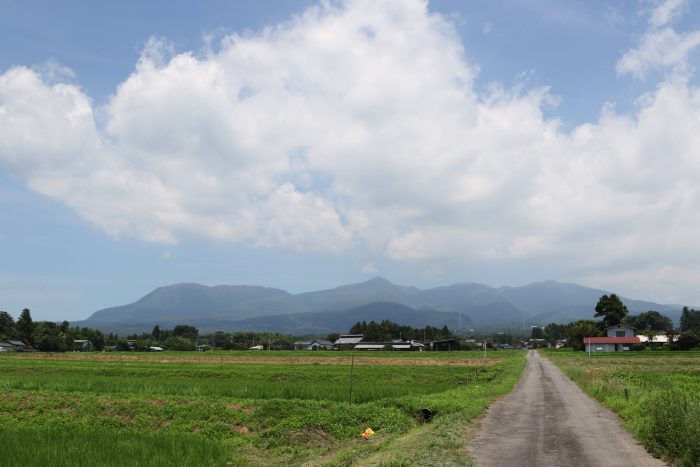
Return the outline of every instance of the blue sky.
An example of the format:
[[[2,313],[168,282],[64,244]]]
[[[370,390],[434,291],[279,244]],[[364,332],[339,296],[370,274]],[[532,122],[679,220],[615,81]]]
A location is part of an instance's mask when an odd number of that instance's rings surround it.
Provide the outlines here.
[[[170,2],[167,8],[153,2],[4,2],[0,27],[0,161],[0,308],[15,315],[28,306],[36,319],[83,319],[97,309],[133,301],[158,286],[177,282],[268,285],[296,292],[329,287],[382,275],[397,283],[426,287],[464,281],[513,286],[546,279],[575,282],[664,303],[699,304],[700,252],[693,234],[699,228],[700,102],[697,79],[700,9],[682,0],[605,2],[575,1],[355,1]]]

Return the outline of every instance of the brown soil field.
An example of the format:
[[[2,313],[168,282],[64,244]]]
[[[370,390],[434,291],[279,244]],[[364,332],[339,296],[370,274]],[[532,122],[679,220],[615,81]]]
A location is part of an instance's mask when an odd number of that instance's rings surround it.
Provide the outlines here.
[[[28,353],[14,358],[53,360],[72,360],[118,362],[188,363],[232,364],[291,365],[351,365],[351,360],[348,355],[336,356],[279,356],[253,355],[249,356],[239,355],[202,355],[192,356],[188,355],[178,356],[168,355],[164,356],[152,353],[140,354],[90,353],[74,353],[54,354]],[[494,358],[434,357],[404,357],[362,356],[355,355],[353,362],[357,365],[426,366],[454,366],[467,367],[486,366],[500,363],[502,359]]]

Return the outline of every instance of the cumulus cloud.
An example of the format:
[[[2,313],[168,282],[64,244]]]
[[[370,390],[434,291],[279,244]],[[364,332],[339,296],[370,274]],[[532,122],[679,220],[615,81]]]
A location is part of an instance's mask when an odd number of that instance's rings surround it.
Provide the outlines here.
[[[33,70],[17,66],[0,76],[0,163],[38,192],[61,200],[107,233],[171,245],[187,235],[254,246],[324,254],[362,252],[363,257],[412,262],[443,270],[456,263],[492,261],[529,261],[567,270],[570,278],[605,277],[613,283],[641,270],[689,270],[700,265],[694,232],[700,230],[698,180],[700,173],[700,92],[678,73],[643,98],[635,115],[620,115],[607,106],[596,121],[565,131],[556,118],[545,118],[542,109],[552,101],[546,88],[492,88],[482,93],[474,89],[477,66],[469,62],[451,23],[419,1],[350,0],[342,4],[324,3],[287,21],[255,33],[229,35],[203,55],[175,51],[164,39],[150,39],[132,74],[122,82],[105,108],[96,109],[77,84],[48,82]],[[685,58],[691,34],[680,34],[666,45]],[[651,21],[651,32],[659,31],[678,11],[670,7]],[[657,64],[645,55],[629,70]],[[369,273],[375,271],[372,261],[362,269]]]

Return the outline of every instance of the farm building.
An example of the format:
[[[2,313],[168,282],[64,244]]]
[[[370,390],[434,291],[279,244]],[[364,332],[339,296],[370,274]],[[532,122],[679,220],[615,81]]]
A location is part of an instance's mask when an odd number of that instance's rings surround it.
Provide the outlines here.
[[[636,336],[634,328],[630,326],[620,324],[620,325],[611,326],[606,329],[607,337],[584,337],[583,341],[586,352],[609,352],[626,351],[631,350],[632,346],[640,344],[640,338]]]
[[[429,349],[433,351],[451,351],[459,349],[459,342],[455,339],[447,339],[443,340],[430,341],[429,345]]]
[[[73,343],[73,350],[76,351],[89,351],[93,350],[93,345],[92,341],[88,340],[74,340]]]
[[[392,350],[403,351],[423,351],[425,345],[417,341],[412,340],[405,342],[393,342],[391,345]]]
[[[402,351],[420,351],[425,347],[422,343],[415,341],[400,341],[396,340],[391,342],[362,342],[355,345],[354,350],[379,350]]]
[[[356,345],[355,345],[354,349],[357,350],[386,350],[387,346],[387,344],[383,343],[360,343]]]
[[[345,335],[341,335],[334,343],[334,347],[337,349],[352,349],[364,339],[364,334],[347,334]]]

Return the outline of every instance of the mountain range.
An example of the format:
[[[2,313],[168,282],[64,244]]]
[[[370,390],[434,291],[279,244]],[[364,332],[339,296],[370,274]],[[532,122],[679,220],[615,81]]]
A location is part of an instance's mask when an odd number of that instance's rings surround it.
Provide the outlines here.
[[[482,331],[527,329],[532,325],[544,325],[552,322],[565,323],[579,319],[592,319],[596,303],[601,296],[610,292],[569,283],[560,283],[552,281],[538,282],[520,287],[493,287],[476,283],[462,283],[428,289],[396,285],[380,276],[364,282],[337,287],[332,289],[295,294],[279,289],[259,286],[229,285],[208,286],[192,283],[175,284],[158,288],[133,303],[99,310],[85,320],[71,323],[80,326],[88,326],[123,335],[150,331],[155,324],[163,328],[171,328],[178,324],[194,325],[203,333],[217,331],[270,331],[301,335],[324,335],[331,332],[347,332],[356,321],[387,320],[416,327],[433,326]],[[678,322],[682,307],[622,298],[632,314],[655,309]]]

